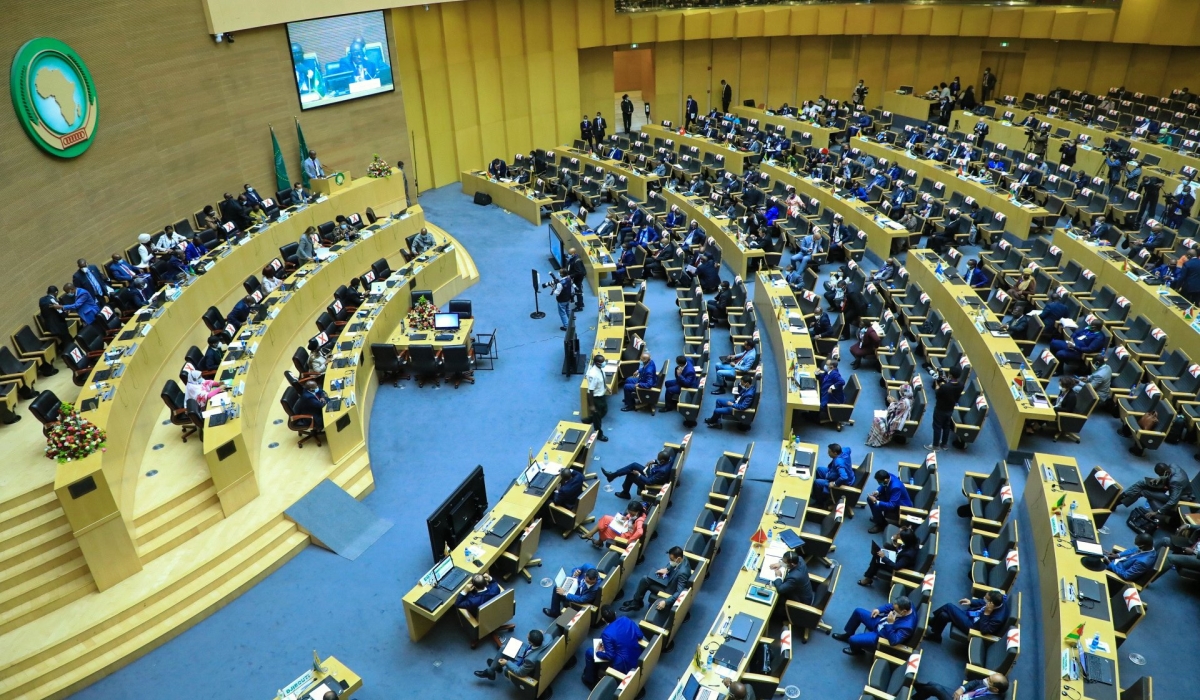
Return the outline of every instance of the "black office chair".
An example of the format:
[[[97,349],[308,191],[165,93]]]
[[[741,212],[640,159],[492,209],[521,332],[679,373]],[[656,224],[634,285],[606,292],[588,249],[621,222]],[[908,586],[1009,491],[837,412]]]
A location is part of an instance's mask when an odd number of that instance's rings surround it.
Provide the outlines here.
[[[494,370],[494,361],[498,359],[498,348],[496,340],[496,336],[497,328],[491,334],[476,334],[472,347],[475,357],[476,369]],[[485,359],[489,362],[486,368],[480,366],[480,361]]]
[[[73,372],[73,383],[77,386],[84,386],[94,363],[94,358],[88,356],[86,352],[75,342],[71,342],[66,347],[61,355],[66,365]]]
[[[378,374],[381,382],[388,381],[390,376],[393,388],[398,386],[398,379],[409,379],[410,377],[404,370],[404,365],[395,346],[389,343],[373,343],[370,348],[375,364],[375,369]]]
[[[250,275],[243,281],[243,286],[247,294],[252,294],[260,289],[261,285],[259,278],[255,275]]]
[[[386,259],[385,258],[381,258],[372,264],[371,268],[378,280],[385,280],[391,275],[392,271]],[[431,292],[429,298],[432,304],[432,294]]]
[[[325,430],[316,428],[316,422],[313,415],[297,413],[296,408],[300,395],[295,389],[289,386],[281,398],[281,403],[288,417],[287,426],[290,430],[299,433],[300,439],[297,444],[301,449],[306,441],[312,439],[316,441],[317,447],[322,445],[320,436]]]
[[[6,382],[18,381],[18,396],[22,399],[29,399],[35,396],[33,381],[27,379],[26,374],[35,364],[31,361],[22,361],[16,358],[6,346],[0,346],[0,377]]]
[[[448,305],[447,312],[452,313],[456,313],[462,319],[468,319],[472,318],[472,303],[470,300],[457,299],[449,301]]]
[[[449,375],[449,381],[453,382],[455,389],[459,388],[460,384],[465,381],[474,384],[475,380],[473,374],[474,365],[469,350],[464,344],[460,346],[447,346],[441,351],[443,365],[442,370]]]
[[[174,379],[168,379],[159,395],[168,408],[170,422],[174,425],[180,426],[182,430],[181,438],[183,442],[187,443],[187,437],[198,430],[187,413],[187,399],[185,394]]]
[[[43,435],[47,434],[50,428],[59,422],[61,415],[61,401],[52,391],[44,390],[35,398],[29,406],[29,410],[39,421],[43,426]]]
[[[365,214],[368,224],[375,224],[379,219],[371,207],[367,207],[365,210]]]
[[[436,386],[440,386],[440,376],[443,370],[442,354],[430,345],[415,345],[410,347],[406,353],[406,363],[417,378],[419,388],[423,387],[426,382],[431,382]]]
[[[334,221],[328,221],[320,224],[318,227],[318,236],[323,241],[329,240],[330,236],[334,230],[336,225]]]
[[[410,293],[410,303],[414,308],[422,297],[430,303],[434,303],[434,298],[432,290],[412,290]]]
[[[203,321],[210,332],[210,334],[215,335],[224,332],[226,324],[223,314],[214,306],[210,306],[201,317]]]

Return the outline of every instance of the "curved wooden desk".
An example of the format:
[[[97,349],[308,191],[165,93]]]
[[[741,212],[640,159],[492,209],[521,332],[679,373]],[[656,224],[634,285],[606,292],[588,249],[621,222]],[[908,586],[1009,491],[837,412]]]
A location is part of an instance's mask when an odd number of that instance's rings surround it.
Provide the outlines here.
[[[675,131],[670,131],[660,126],[646,125],[641,128],[641,132],[646,134],[653,139],[672,140],[676,146],[675,151],[684,154],[689,154],[683,149],[697,148],[696,153],[702,157],[711,154],[724,160],[724,168],[740,176],[745,171],[745,160],[755,154],[749,152],[731,148],[721,143],[689,134],[682,135]],[[655,145],[655,152],[659,146]]]
[[[743,242],[743,237],[730,219],[722,214],[710,211],[708,200],[668,189],[663,189],[654,196],[661,197],[670,205],[676,205],[691,220],[696,220],[707,235],[715,240],[722,253],[723,261],[731,267],[737,277],[746,279],[751,259],[764,259],[767,252],[760,248],[747,248]]]
[[[618,286],[598,288],[597,295],[600,301],[594,347],[586,359],[590,368],[592,359],[597,355],[603,355],[606,359],[605,373],[608,378],[610,394],[614,396],[620,389],[623,377],[619,369],[625,347],[626,334],[625,329],[626,322],[623,287]],[[581,418],[589,418],[591,413],[586,375],[580,382]],[[615,314],[620,314],[620,320],[614,322]]]
[[[757,120],[760,124],[774,129],[779,126],[783,126],[792,142],[794,147],[797,143],[798,139],[793,138],[793,132],[798,132],[802,135],[806,133],[811,135],[811,144],[818,148],[828,147],[840,130],[834,128],[820,126],[814,123],[786,115],[774,114],[757,108],[741,106],[735,109],[734,113],[743,120]]]
[[[627,193],[638,201],[645,201],[649,191],[649,185],[662,179],[662,176],[640,172],[624,162],[597,158],[589,154],[574,148],[564,147],[557,147],[552,150],[561,157],[569,159],[574,158],[601,171],[610,171],[619,177],[625,177],[627,184]]]
[[[792,332],[788,309],[794,309],[799,313],[794,294],[779,272],[760,272],[755,283],[754,305],[763,323],[761,328],[770,340],[776,361],[778,375],[786,398],[783,410],[783,436],[800,433],[799,414],[803,412],[814,412],[820,409],[819,389],[801,390],[797,376],[815,379],[818,369],[811,337],[802,316],[799,321],[802,332]]]
[[[601,281],[616,271],[616,265],[612,254],[601,239],[594,232],[585,235],[578,224],[578,220],[569,211],[555,212],[551,217],[551,228],[563,244],[563,251],[573,247],[579,252],[586,271],[586,279],[595,294],[601,287]]]

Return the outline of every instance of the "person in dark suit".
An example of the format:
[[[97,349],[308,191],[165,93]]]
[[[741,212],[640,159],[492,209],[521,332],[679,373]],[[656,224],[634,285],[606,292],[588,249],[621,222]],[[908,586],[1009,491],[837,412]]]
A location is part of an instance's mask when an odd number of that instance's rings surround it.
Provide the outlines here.
[[[626,379],[623,387],[624,395],[624,404],[621,411],[626,412],[634,410],[636,405],[636,388],[650,388],[654,386],[657,379],[657,368],[648,350],[643,350],[640,357],[640,364],[635,374]]]
[[[983,634],[996,636],[1002,634],[1008,617],[1006,604],[1007,598],[1002,591],[996,589],[987,592],[983,598],[962,598],[957,605],[948,603],[935,610],[926,633],[925,639],[941,643],[942,633],[948,623],[965,634],[975,630]]]
[[[583,470],[573,468],[569,468],[562,473],[562,479],[560,484],[551,495],[551,501],[555,504],[567,508],[572,508],[577,504],[585,485],[585,480]]]
[[[894,646],[906,643],[912,635],[915,625],[915,617],[910,599],[905,596],[899,596],[893,602],[871,610],[856,608],[846,624],[843,632],[835,632],[830,636],[840,641],[847,642],[849,646],[843,649],[843,653],[854,656],[861,656],[866,649],[874,648],[881,636]],[[863,632],[856,632],[860,626],[865,628]]]
[[[215,372],[221,363],[224,354],[221,348],[221,337],[218,335],[210,335],[207,342],[208,347],[201,361],[200,366],[196,368],[203,373],[208,372]]]
[[[357,37],[351,44],[345,57],[340,60],[339,71],[345,73],[350,73],[354,82],[359,82],[379,78],[379,67],[375,62],[365,56],[365,40]]]
[[[659,569],[652,575],[643,576],[639,582],[632,598],[622,604],[621,610],[628,612],[642,610],[647,592],[651,594],[651,602],[655,601],[659,592],[666,593],[670,597],[657,600],[657,607],[661,610],[672,605],[683,590],[692,573],[690,563],[679,546],[674,546],[668,550],[668,566]]]
[[[45,331],[55,338],[61,349],[73,341],[65,314],[58,298],[59,289],[53,285],[48,287],[45,295],[39,299],[39,315],[42,321],[42,325]]]
[[[520,676],[530,676],[537,668],[537,661],[534,657],[536,652],[542,648],[544,641],[544,635],[541,630],[533,629],[528,634],[526,643],[522,644],[515,657],[511,660],[503,657],[487,659],[487,669],[474,671],[475,677],[495,680],[498,673],[504,671],[505,667],[511,666],[513,673]]]
[[[872,556],[869,564],[858,584],[867,587],[872,587],[875,578],[881,570],[891,571],[911,569],[915,566],[920,546],[916,536],[909,528],[898,531],[887,546],[881,548],[872,543]]]
[[[897,474],[892,474],[885,470],[881,469],[875,472],[874,477],[878,487],[876,492],[868,496],[868,504],[874,526],[867,531],[873,534],[882,532],[887,525],[887,515],[898,513],[900,506],[912,507],[912,502],[907,489]]]
[[[313,428],[318,432],[323,431],[323,417],[324,407],[327,402],[326,396],[315,381],[309,380],[304,383],[302,392],[295,408],[297,414],[311,415],[313,419]]]
[[[248,203],[252,204],[257,204],[260,206],[264,206],[264,201],[260,194],[248,183],[244,183],[244,195]]]
[[[113,254],[110,262],[105,265],[110,279],[131,284],[136,280],[148,281],[150,276],[139,271],[127,262],[118,254]]]
[[[252,296],[247,295],[236,303],[227,316],[226,319],[228,323],[233,325],[236,329],[240,329],[249,317],[252,308],[256,302]]]
[[[704,293],[712,293],[718,290],[722,283],[717,266],[714,261],[707,256],[701,254],[696,270],[696,278],[699,283],[701,288]],[[714,318],[710,313],[710,323],[715,322]]]
[[[630,99],[628,94],[624,94],[621,103],[621,108],[624,130],[626,134],[631,133],[632,119],[634,108],[633,102]]]
[[[542,613],[549,617],[556,618],[561,614],[564,603],[572,603],[578,605],[588,605],[596,601],[601,591],[601,583],[598,571],[591,564],[583,564],[573,569],[571,577],[576,579],[577,583],[574,593],[568,593],[562,588],[555,588],[552,592],[550,608],[543,608]]]
[[[586,114],[584,114],[580,123],[581,139],[586,144],[592,144],[593,142],[592,123]]]
[[[676,365],[674,369],[674,378],[665,381],[665,405],[663,410],[667,411],[674,410],[678,402],[682,389],[696,389],[699,385],[699,379],[692,359],[684,355],[679,355],[676,359]]]
[[[722,89],[721,93],[722,109],[722,113],[728,113],[732,98],[732,87],[725,80],[721,80]]]
[[[586,269],[576,249],[570,247],[567,252],[567,257],[560,272],[572,280],[574,296],[574,312],[584,311],[583,295],[583,286],[586,276]]]
[[[230,193],[225,193],[220,208],[223,222],[228,223],[233,223],[240,229],[245,230],[250,226],[250,222],[247,209]]]
[[[292,205],[301,205],[313,201],[316,197],[309,191],[304,188],[300,182],[295,182],[289,193]]]
[[[777,577],[772,581],[772,585],[784,601],[793,601],[810,606],[814,599],[814,591],[803,559],[793,551],[790,550],[784,553],[780,561],[772,564],[770,568],[775,572]]]
[[[644,464],[633,462],[615,471],[601,470],[606,479],[610,483],[617,478],[624,477],[622,490],[614,495],[619,498],[628,500],[631,496],[631,490],[632,486],[643,487],[649,485],[659,485],[667,483],[672,479],[674,457],[666,450],[661,450],[656,457]]]
[[[95,265],[89,265],[85,259],[81,258],[77,260],[77,270],[72,277],[72,282],[76,287],[88,290],[95,299],[101,302],[106,298],[111,289],[107,284],[103,275]]]
[[[685,108],[685,122],[684,126],[685,130],[693,123],[697,123],[698,109],[698,103],[693,99],[692,95],[689,94],[686,101]]]
[[[932,697],[938,700],[1003,700],[1009,688],[1009,680],[1001,673],[992,673],[985,679],[977,679],[966,682],[961,686],[955,689],[951,689],[945,686],[932,683],[916,682],[913,686],[913,700],[925,700]]]
[[[479,607],[500,594],[501,590],[499,584],[492,580],[491,576],[487,574],[475,574],[459,594],[455,601],[455,608],[467,610],[472,616],[477,616]]]
[[[492,160],[488,167],[487,172],[494,178],[499,179],[508,177],[508,168],[506,163],[500,157]]]
[[[722,418],[727,415],[732,415],[734,411],[745,411],[751,406],[756,395],[756,391],[752,377],[748,374],[741,377],[736,398],[732,399],[717,399],[712,415],[704,421],[708,427],[718,429],[722,428]]]
[[[600,111],[598,111],[593,121],[592,128],[592,132],[595,145],[598,147],[603,143],[605,136],[607,127],[607,123]]]

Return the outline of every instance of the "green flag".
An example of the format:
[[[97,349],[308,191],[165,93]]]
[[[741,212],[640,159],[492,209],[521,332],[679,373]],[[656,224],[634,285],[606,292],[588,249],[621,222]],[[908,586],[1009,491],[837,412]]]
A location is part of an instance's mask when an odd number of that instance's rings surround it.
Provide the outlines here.
[[[272,141],[275,173],[277,181],[277,190],[281,191],[290,189],[291,184],[284,159],[276,136],[272,126],[270,128]]]
[[[301,127],[297,118],[296,121],[296,127],[299,146],[299,150],[301,161],[301,171],[302,183],[305,188],[310,187],[310,179],[303,166],[304,161],[308,159],[309,153]]]

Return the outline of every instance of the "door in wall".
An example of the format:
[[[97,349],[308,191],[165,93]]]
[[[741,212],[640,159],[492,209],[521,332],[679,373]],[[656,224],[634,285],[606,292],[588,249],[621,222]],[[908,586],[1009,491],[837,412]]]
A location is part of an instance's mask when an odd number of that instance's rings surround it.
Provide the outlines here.
[[[1019,102],[1021,95],[1017,92],[1020,88],[1025,57],[1024,52],[984,51],[982,57],[980,75],[980,79],[982,75],[982,69],[990,66],[997,79],[997,86],[993,93],[993,99],[1002,97],[1006,95],[1014,95]],[[982,91],[977,90],[977,95]]]
[[[653,49],[649,48],[615,50],[613,54],[614,124],[614,131],[624,132],[621,105],[624,96],[628,95],[634,106],[631,128],[636,130],[646,123],[644,105],[655,93],[655,71]]]

